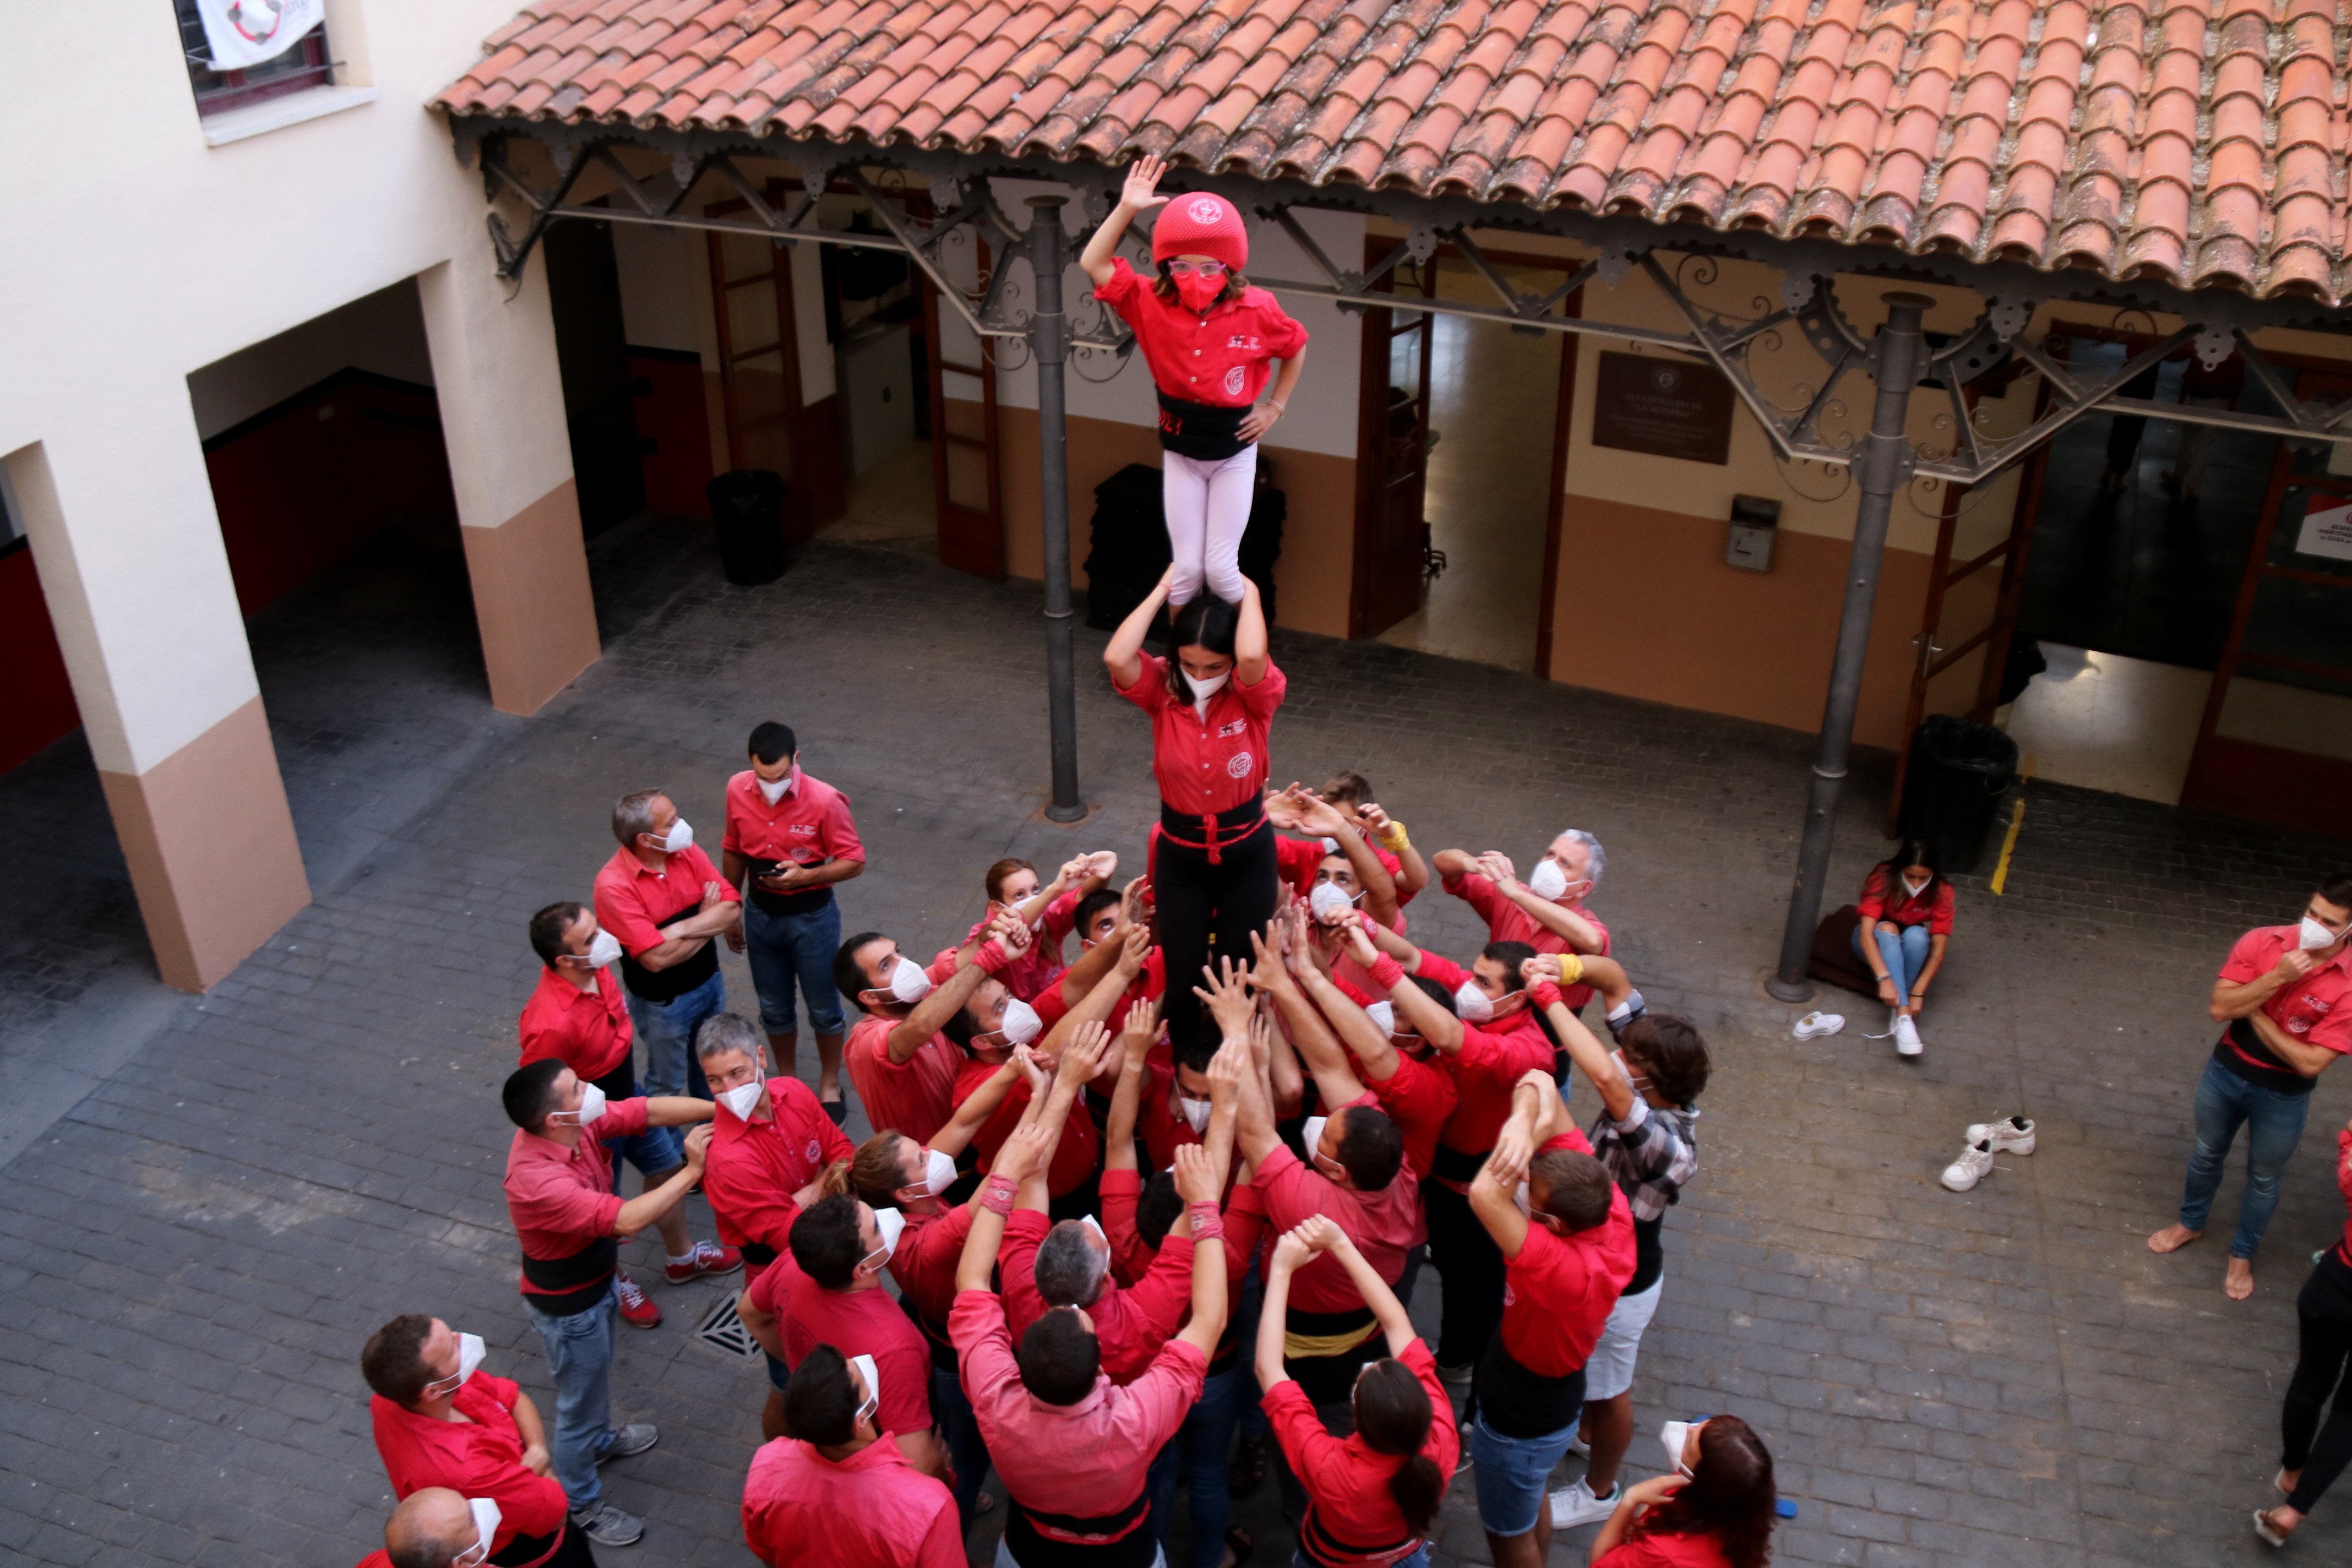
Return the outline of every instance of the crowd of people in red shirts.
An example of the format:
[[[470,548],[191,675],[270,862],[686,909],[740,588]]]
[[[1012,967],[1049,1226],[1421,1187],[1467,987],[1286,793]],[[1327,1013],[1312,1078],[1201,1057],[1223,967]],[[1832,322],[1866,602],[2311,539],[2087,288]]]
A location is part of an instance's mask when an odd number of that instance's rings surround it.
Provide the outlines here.
[[[866,868],[846,798],[803,773],[791,731],[764,723],[727,790],[722,865],[714,867],[665,792],[624,795],[593,904],[551,903],[530,925],[541,968],[502,1101],[515,1130],[505,1176],[526,1303],[556,1393],[547,1416],[516,1384],[480,1370],[484,1342],[423,1313],[387,1322],[362,1353],[379,1447],[401,1502],[379,1557],[394,1568],[570,1568],[645,1530],[602,1494],[600,1468],[655,1446],[651,1424],[614,1421],[608,1384],[620,1327],[657,1324],[660,1309],[618,1263],[621,1241],[657,1230],[669,1284],[743,1272],[737,1313],[766,1354],[770,1387],[740,1505],[750,1550],[771,1564],[961,1568],[973,1521],[1001,1516],[1000,1565],[1146,1567],[1166,1562],[1181,1489],[1192,1568],[1223,1568],[1276,1550],[1232,1521],[1232,1500],[1275,1478],[1294,1537],[1280,1550],[1306,1568],[1420,1568],[1442,1499],[1465,1469],[1495,1563],[1542,1563],[1554,1530],[1596,1524],[1595,1563],[1760,1568],[1776,1513],[1771,1459],[1754,1430],[1730,1414],[1662,1423],[1664,1475],[1621,1479],[1635,1433],[1634,1357],[1664,1288],[1664,1216],[1693,1173],[1707,1047],[1687,1021],[1648,1011],[1587,900],[1605,868],[1600,842],[1574,830],[1549,844],[1525,880],[1499,852],[1422,854],[1359,775],[1273,788],[1267,731],[1285,689],[1255,599],[1195,598],[1178,614],[1167,659],[1141,648],[1163,586],[1106,650],[1112,684],[1151,719],[1163,811],[1135,876],[1109,851],[1075,856],[1049,879],[1019,858],[987,868],[982,918],[940,949],[841,927],[835,889]],[[1489,938],[1466,964],[1417,944],[1406,907],[1433,881],[1478,913]],[[751,957],[759,1017],[727,1011],[717,943]],[[1407,1312],[1424,1268],[1442,1285],[1434,1347]],[[818,1037],[817,1084],[796,1074],[797,992]],[[683,1200],[699,1189],[718,1236],[691,1237]],[[858,1142],[845,1130],[852,1096],[874,1132]]]

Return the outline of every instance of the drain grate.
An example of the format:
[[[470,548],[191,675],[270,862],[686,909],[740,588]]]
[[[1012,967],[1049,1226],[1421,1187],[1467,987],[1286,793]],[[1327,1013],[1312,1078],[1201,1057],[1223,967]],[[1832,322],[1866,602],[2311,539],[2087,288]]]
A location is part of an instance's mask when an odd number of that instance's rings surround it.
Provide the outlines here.
[[[696,1338],[740,1360],[757,1360],[762,1355],[761,1350],[743,1324],[737,1310],[737,1297],[730,1291],[724,1292],[702,1319],[695,1332]]]

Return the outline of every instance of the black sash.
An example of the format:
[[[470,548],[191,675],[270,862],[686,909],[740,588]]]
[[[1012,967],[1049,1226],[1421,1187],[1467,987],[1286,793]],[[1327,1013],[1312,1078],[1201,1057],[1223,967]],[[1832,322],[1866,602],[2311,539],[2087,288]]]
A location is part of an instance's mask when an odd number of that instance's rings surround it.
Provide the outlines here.
[[[488,1556],[487,1562],[499,1568],[525,1568],[549,1556],[562,1542],[564,1527],[560,1525],[556,1531],[536,1536],[516,1535],[504,1549]]]
[[[1438,1180],[1468,1183],[1475,1180],[1488,1157],[1488,1153],[1468,1153],[1455,1150],[1440,1142],[1434,1149],[1432,1175]]]
[[[775,1263],[779,1255],[773,1247],[754,1241],[745,1240],[739,1249],[746,1262],[764,1268]]]
[[[1143,1528],[1149,1513],[1149,1496],[1141,1491],[1128,1505],[1105,1516],[1086,1518],[1032,1510],[1014,1500],[1005,1525],[1005,1544],[1021,1568],[1150,1568],[1160,1550],[1156,1531]]]
[[[657,1003],[670,1002],[707,982],[719,972],[718,942],[711,939],[692,957],[660,971],[649,970],[626,952],[619,961],[628,992],[643,1000]],[[700,909],[702,891],[698,884],[689,889],[683,902],[665,913],[648,913],[651,923],[658,928]]]
[[[1319,1512],[1310,1502],[1298,1528],[1298,1552],[1312,1563],[1326,1564],[1370,1559],[1402,1557],[1416,1544],[1418,1538],[1408,1535],[1392,1542],[1371,1546],[1355,1546],[1337,1541],[1326,1529]]]
[[[1163,448],[1201,461],[1216,461],[1235,456],[1251,444],[1239,437],[1239,426],[1252,410],[1251,405],[1227,407],[1192,403],[1159,391],[1158,437]]]
[[[822,909],[832,901],[834,896],[831,885],[793,892],[776,892],[763,889],[759,879],[761,876],[773,874],[794,862],[776,860],[757,860],[752,863],[750,876],[746,879],[746,890],[751,902],[765,914],[775,917],[797,916]]]
[[[609,1292],[610,1279],[617,1265],[617,1239],[604,1236],[576,1253],[560,1258],[545,1259],[522,1255],[523,1277],[542,1294],[525,1293],[527,1301],[540,1311],[553,1316],[567,1316],[593,1308]]]

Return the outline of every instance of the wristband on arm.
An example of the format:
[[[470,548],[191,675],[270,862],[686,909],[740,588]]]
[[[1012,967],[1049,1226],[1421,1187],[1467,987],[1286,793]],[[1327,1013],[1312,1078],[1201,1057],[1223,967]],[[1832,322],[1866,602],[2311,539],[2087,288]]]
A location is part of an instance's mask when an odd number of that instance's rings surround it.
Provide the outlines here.
[[[1384,990],[1392,990],[1405,980],[1406,976],[1402,965],[1394,957],[1381,952],[1368,971],[1375,985]]]
[[[981,1205],[1000,1217],[1009,1218],[1012,1214],[1019,1184],[1008,1177],[992,1174],[981,1194]]]
[[[1223,1237],[1223,1212],[1218,1203],[1212,1201],[1188,1204],[1188,1210],[1193,1240],[1196,1245],[1220,1239]]]
[[[1550,981],[1541,981],[1529,987],[1528,995],[1537,1007],[1546,1009],[1554,1005],[1562,1003],[1562,996],[1559,986]]]

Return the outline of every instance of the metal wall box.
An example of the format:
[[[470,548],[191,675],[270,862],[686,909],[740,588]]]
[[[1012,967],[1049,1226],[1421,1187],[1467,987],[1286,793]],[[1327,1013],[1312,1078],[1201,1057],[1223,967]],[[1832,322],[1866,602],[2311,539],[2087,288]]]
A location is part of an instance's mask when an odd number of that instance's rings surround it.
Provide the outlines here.
[[[1763,573],[1770,568],[1780,509],[1779,500],[1745,495],[1734,495],[1726,558],[1730,566]]]

